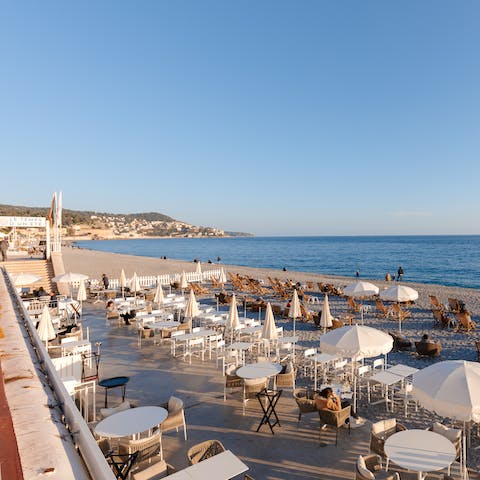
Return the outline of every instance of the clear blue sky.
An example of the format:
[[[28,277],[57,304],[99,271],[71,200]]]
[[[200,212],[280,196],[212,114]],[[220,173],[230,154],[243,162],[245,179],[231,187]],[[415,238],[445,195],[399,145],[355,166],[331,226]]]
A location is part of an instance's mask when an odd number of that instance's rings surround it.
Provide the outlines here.
[[[2,164],[0,203],[48,207],[53,191],[63,190],[65,208],[128,213],[158,211],[191,223],[260,234],[407,234],[480,233],[480,3],[476,1],[385,1],[183,0],[54,2],[54,1],[1,2],[0,13],[0,155]]]

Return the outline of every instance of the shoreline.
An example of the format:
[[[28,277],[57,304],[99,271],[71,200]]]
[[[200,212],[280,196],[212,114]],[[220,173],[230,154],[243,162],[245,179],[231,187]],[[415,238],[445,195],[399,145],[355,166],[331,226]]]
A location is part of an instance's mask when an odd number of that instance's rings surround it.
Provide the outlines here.
[[[123,267],[128,278],[135,270],[138,275],[155,275],[165,273],[182,273],[182,271],[194,271],[196,263],[192,261],[125,254],[99,251],[81,247],[65,247],[62,251],[65,263],[72,266],[71,271],[77,271],[88,275],[93,278],[101,278],[102,273],[106,273],[111,278],[118,278]],[[202,261],[202,267],[207,270],[209,265],[213,268],[223,267],[227,271],[248,275],[266,281],[268,276],[276,277],[283,281],[288,279],[302,283],[313,282],[331,283],[341,287],[358,280],[369,281],[375,284],[381,289],[398,283],[393,281],[388,282],[376,278],[333,275],[291,270],[284,271],[277,269],[215,263],[209,264]],[[480,315],[480,290],[475,288],[453,286],[406,281],[401,282],[419,291],[419,298],[416,305],[429,309],[429,302],[428,295],[460,297],[468,305],[474,305],[469,309],[472,316]]]

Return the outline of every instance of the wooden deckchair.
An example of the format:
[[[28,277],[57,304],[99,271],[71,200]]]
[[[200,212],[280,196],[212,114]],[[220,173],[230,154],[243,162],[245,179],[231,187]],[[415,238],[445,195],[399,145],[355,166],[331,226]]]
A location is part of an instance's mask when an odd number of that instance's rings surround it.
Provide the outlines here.
[[[448,314],[443,311],[444,310],[434,309],[432,307],[432,313],[436,322],[438,323],[441,328],[443,328],[451,326],[452,321]]]
[[[391,314],[391,312],[389,308],[380,300],[376,300],[375,302],[376,310],[376,317],[379,318],[384,318],[384,319],[388,318]]]
[[[476,327],[475,323],[473,322],[469,313],[465,311],[463,312],[459,312],[455,314],[455,317],[457,321],[457,326],[459,330],[464,330],[468,333]]]
[[[429,295],[430,301],[431,306],[432,310],[439,310],[443,311],[444,307],[443,306],[435,295]]]

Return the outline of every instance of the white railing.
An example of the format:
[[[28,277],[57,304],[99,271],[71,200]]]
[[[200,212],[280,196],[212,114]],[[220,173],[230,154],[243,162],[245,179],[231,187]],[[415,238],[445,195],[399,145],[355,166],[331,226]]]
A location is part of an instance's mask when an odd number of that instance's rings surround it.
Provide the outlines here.
[[[179,282],[181,278],[182,273],[177,273],[173,274],[163,274],[157,275],[137,276],[139,283],[142,288],[154,288],[159,281],[162,286],[167,286],[174,282]],[[185,272],[185,275],[187,282],[199,282],[210,281],[211,277],[218,279],[221,273],[221,268],[216,268],[200,272],[202,273],[192,272]],[[120,282],[118,278],[111,278],[109,281],[109,288],[116,289],[120,289]],[[78,282],[74,282],[73,285],[74,290],[78,288]],[[127,279],[127,287],[129,280],[131,279]]]
[[[91,477],[95,479],[110,480],[115,480],[115,476],[102,453],[90,431],[88,426],[74,402],[68,393],[60,377],[57,372],[47,351],[44,344],[40,339],[27,311],[24,305],[7,275],[4,275],[6,281],[10,288],[10,292],[17,304],[18,310],[22,316],[31,341],[36,351],[38,357],[49,380],[52,391],[56,397],[64,417],[64,422],[68,429]],[[91,396],[91,391],[88,386],[88,395]],[[84,398],[84,405],[86,401]]]

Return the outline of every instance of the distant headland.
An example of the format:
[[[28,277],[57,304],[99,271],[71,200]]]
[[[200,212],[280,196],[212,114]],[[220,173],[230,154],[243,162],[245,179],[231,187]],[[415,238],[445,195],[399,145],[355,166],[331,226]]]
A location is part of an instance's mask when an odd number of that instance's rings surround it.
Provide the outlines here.
[[[196,226],[173,218],[161,213],[153,212],[126,214],[62,209],[62,229],[65,237],[74,240],[92,240],[166,237],[170,238],[189,237],[224,237],[255,236],[249,233],[226,231],[212,227],[204,226]],[[5,205],[0,204],[0,216],[48,216],[50,208]]]

